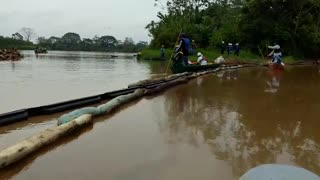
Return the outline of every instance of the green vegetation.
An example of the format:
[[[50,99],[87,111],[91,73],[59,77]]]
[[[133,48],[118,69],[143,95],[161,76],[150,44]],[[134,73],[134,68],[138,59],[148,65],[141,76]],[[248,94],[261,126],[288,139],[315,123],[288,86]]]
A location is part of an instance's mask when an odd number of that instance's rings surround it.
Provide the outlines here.
[[[298,61],[302,59],[300,59],[292,56],[287,56],[285,57],[284,57],[283,61],[286,63],[293,63]]]
[[[0,36],[0,49],[13,49],[27,50],[31,50],[35,49],[36,45],[35,45],[30,41],[35,35],[34,30],[30,28],[25,28],[25,27],[20,30],[20,31],[13,34],[12,33],[12,37],[6,37]]]
[[[148,43],[143,41],[136,43],[130,38],[127,37],[123,42],[119,40],[112,36],[106,35],[100,37],[96,36],[92,39],[88,38],[81,39],[80,35],[72,32],[68,32],[60,38],[58,37],[49,37],[51,38],[39,37],[38,40],[38,45],[46,48],[50,50],[67,50],[77,51],[81,50],[82,51],[95,51],[118,52],[138,52],[147,47]]]
[[[260,56],[249,51],[245,50],[244,50],[242,51],[241,51],[239,56],[225,54],[223,57],[228,60],[230,60],[238,62],[243,62],[262,63],[266,63],[267,59],[261,57],[261,54]],[[148,60],[150,60],[155,59],[160,57],[160,50],[158,49],[153,49],[147,48],[141,51],[141,59]],[[197,49],[197,51],[201,52],[204,56],[208,58],[210,62],[214,62],[214,60],[221,56],[219,51],[216,49],[211,50],[209,49]],[[302,60],[291,56],[287,56],[282,60],[286,63],[292,63],[297,61],[298,60]],[[166,60],[169,60],[171,56],[173,51],[171,50],[166,50]],[[197,58],[194,54],[194,56],[190,56],[189,60],[193,62],[197,62]]]
[[[296,58],[286,58],[287,62],[295,59],[308,58],[318,58],[320,55],[320,0],[218,0],[169,0],[164,3],[160,0],[155,0],[156,4],[166,11],[164,13],[159,11],[158,16],[160,20],[158,22],[152,21],[146,27],[152,36],[151,48],[158,48],[163,44],[167,47],[173,47],[179,32],[187,33],[191,39],[195,40],[199,48],[218,50],[222,40],[228,43],[235,43],[239,42],[242,50],[240,58],[254,59],[259,56],[262,58],[258,47],[261,47],[264,57],[267,53],[266,45],[273,45],[275,42],[281,45],[285,57],[292,56]]]
[[[256,62],[261,61],[262,58],[259,56],[248,51],[241,51],[240,55],[239,56],[231,55],[225,55],[222,57],[229,59],[239,61],[245,61]],[[158,49],[153,49],[147,48],[141,51],[141,59],[146,59],[144,60],[159,58],[160,56],[160,50]],[[214,60],[220,56],[221,56],[219,51],[215,49],[212,50],[208,49],[197,49],[198,52],[200,52],[211,61],[213,62]],[[171,56],[173,51],[171,50],[166,50],[166,57],[167,61]],[[197,59],[197,57],[195,55],[188,58],[192,61],[196,61]]]
[[[141,52],[141,59],[148,60],[156,59],[160,58],[160,49],[153,49],[145,48],[147,49],[143,49]],[[166,50],[166,52],[165,56],[167,60],[170,59],[171,56],[173,51],[171,50]]]
[[[76,33],[71,32],[64,34],[61,38],[53,36],[49,38],[43,37],[38,37],[37,44],[35,44],[29,40],[36,36],[33,29],[29,28],[22,28],[19,32],[12,34],[12,37],[6,37],[0,36],[0,49],[7,49],[14,48],[24,50],[33,50],[37,47],[45,48],[49,50],[55,50],[78,51],[94,51],[117,52],[138,52],[147,47],[149,43],[142,41],[136,43],[130,38],[127,37],[123,42],[119,40],[112,36],[106,35],[101,37],[97,36],[91,39],[89,38],[85,38],[81,39],[80,35]]]
[[[25,40],[11,38],[0,36],[0,49],[11,49],[13,48],[23,50],[30,50],[35,48],[35,46],[32,42],[24,41]]]

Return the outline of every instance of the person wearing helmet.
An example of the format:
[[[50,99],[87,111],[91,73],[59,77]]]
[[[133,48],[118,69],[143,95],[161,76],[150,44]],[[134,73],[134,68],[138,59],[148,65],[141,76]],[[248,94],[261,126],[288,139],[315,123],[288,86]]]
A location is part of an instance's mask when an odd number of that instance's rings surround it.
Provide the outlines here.
[[[191,48],[191,42],[189,38],[188,38],[186,34],[182,33],[181,35],[180,33],[180,41],[178,47],[176,48],[176,52],[177,52],[181,51],[183,54],[183,63],[184,65],[188,65],[189,64],[188,61],[189,52]]]
[[[284,66],[284,63],[282,61],[282,54],[280,45],[276,44],[273,46],[268,46],[269,49],[272,49],[272,52],[267,56],[272,57],[272,62],[270,63],[275,64],[276,64]]]
[[[232,54],[233,52],[233,44],[232,43],[228,43],[228,55]]]
[[[197,62],[201,65],[208,65],[208,63],[207,59],[203,56],[201,52],[198,52],[197,55],[198,59]]]
[[[237,57],[238,55],[239,57],[240,49],[239,43],[236,43],[234,49],[234,53]]]
[[[225,55],[224,54],[226,47],[224,40],[223,42],[222,40],[220,49],[221,55]]]
[[[162,45],[160,51],[160,55],[161,59],[165,59],[165,50],[164,45]]]

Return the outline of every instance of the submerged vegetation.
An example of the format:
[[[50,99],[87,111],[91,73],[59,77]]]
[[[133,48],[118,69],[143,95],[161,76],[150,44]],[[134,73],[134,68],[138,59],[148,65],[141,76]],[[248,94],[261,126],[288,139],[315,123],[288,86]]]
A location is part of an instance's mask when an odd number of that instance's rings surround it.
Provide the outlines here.
[[[240,43],[241,49],[245,49],[261,57],[259,50],[261,48],[264,55],[267,53],[266,46],[275,43],[280,44],[283,48],[283,52],[285,56],[303,57],[308,58],[316,58],[320,56],[320,1],[318,0],[252,0],[170,0],[166,1],[156,0],[156,5],[160,6],[163,11],[158,13],[159,21],[152,21],[146,27],[149,31],[152,38],[151,45],[152,48],[159,48],[162,44],[168,47],[173,47],[177,37],[180,32],[187,33],[191,39],[195,40],[199,48],[214,49],[218,49],[222,41],[234,43]]]

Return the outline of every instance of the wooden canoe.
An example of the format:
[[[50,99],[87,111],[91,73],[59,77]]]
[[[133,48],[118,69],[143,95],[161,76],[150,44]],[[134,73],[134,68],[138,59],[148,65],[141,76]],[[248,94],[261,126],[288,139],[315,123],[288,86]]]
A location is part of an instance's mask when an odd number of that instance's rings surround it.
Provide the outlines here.
[[[171,69],[172,73],[177,74],[175,73],[192,72],[204,71],[206,70],[215,69],[221,66],[220,64],[202,65],[184,65],[182,59],[182,55],[180,54],[176,54],[172,59],[173,63],[171,65]]]

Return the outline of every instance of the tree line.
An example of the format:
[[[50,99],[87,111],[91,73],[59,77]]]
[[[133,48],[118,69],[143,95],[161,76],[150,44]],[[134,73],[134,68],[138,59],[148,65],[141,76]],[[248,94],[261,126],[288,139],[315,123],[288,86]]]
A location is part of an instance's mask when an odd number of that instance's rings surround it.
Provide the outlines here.
[[[148,43],[144,41],[140,41],[136,43],[131,39],[133,38],[126,37],[124,41],[118,40],[113,36],[107,35],[99,37],[100,36],[96,36],[91,39],[89,38],[85,38],[81,39],[80,35],[76,33],[70,32],[65,34],[61,37],[57,37],[53,36],[49,38],[41,37],[38,38],[38,45],[52,50],[70,50],[75,51],[79,50],[84,51],[103,51],[112,52],[116,51],[123,52],[136,52],[140,51],[148,46]]]
[[[168,47],[172,47],[177,39],[177,36],[181,31],[189,35],[191,39],[195,40],[200,47],[205,48],[214,48],[221,45],[221,41],[236,43],[240,43],[241,46],[257,53],[259,48],[264,49],[267,45],[271,45],[276,42],[281,45],[285,54],[289,54],[295,56],[310,58],[315,58],[320,56],[320,0],[223,0],[169,0],[165,1],[159,0],[155,0],[155,4],[163,9],[158,14],[159,21],[151,21],[146,27],[149,31],[152,38],[151,47],[159,47],[163,44]]]
[[[131,38],[127,37],[124,41],[118,40],[113,36],[108,35],[102,36],[96,36],[91,39],[89,38],[81,38],[79,34],[73,32],[69,32],[65,34],[61,37],[57,37],[53,36],[49,38],[43,37],[38,37],[36,43],[30,42],[36,35],[33,29],[29,28],[22,28],[19,32],[12,34],[12,37],[6,37],[0,36],[0,48],[5,48],[28,49],[34,49],[38,47],[45,48],[49,50],[55,50],[78,51],[91,51],[122,52],[138,52],[147,47],[148,43],[144,41],[140,41],[136,44]]]

